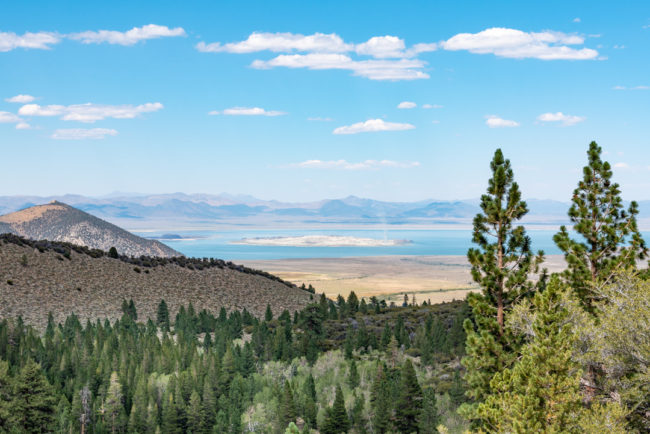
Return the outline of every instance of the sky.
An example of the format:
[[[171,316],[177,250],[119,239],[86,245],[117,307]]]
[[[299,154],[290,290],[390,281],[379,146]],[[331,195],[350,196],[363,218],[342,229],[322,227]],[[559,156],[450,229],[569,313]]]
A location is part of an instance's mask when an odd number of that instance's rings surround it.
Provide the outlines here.
[[[510,160],[525,197],[568,201],[585,164],[587,146],[593,139],[601,145],[626,199],[650,200],[650,1],[551,1],[535,2],[433,1],[272,1],[103,1],[4,1],[0,21],[0,195],[54,195],[70,193],[99,196],[114,192],[248,194],[264,199],[307,201],[353,195],[388,201],[448,200],[480,197],[487,185],[490,158],[499,147]]]

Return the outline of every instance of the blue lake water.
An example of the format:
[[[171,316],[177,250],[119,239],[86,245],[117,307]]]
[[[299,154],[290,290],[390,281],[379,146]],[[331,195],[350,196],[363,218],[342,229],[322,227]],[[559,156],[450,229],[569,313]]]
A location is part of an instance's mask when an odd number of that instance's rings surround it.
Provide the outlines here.
[[[177,233],[184,237],[206,237],[202,239],[190,240],[167,240],[163,242],[187,256],[196,257],[213,257],[228,260],[252,260],[298,258],[313,258],[400,255],[465,255],[471,246],[471,230],[340,230],[252,230],[184,232]],[[307,247],[265,246],[230,244],[243,238],[267,237],[302,236],[305,235],[333,235],[381,239],[403,239],[412,240],[410,244],[382,247]],[[535,251],[541,249],[547,254],[561,254],[551,239],[557,231],[551,230],[533,230],[527,232],[532,240],[532,246]],[[649,239],[650,233],[645,233],[644,238]],[[139,234],[145,236],[151,236],[151,234]]]

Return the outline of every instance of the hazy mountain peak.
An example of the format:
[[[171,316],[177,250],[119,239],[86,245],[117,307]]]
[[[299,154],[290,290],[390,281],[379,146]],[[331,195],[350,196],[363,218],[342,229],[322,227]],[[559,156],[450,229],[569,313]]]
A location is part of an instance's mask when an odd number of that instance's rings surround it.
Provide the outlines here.
[[[40,240],[62,241],[98,249],[105,250],[115,247],[119,253],[132,256],[159,256],[163,257],[182,256],[180,253],[157,241],[144,239],[114,225],[59,201],[54,200],[46,204],[29,207],[0,217],[0,232],[8,232],[28,238]]]

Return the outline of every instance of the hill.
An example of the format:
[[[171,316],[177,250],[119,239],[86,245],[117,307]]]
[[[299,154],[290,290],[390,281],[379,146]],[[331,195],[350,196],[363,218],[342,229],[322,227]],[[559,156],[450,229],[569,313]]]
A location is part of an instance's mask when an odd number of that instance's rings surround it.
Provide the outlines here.
[[[181,256],[181,254],[158,241],[141,238],[121,228],[73,207],[57,201],[53,201],[48,204],[34,206],[8,214],[0,216],[0,233],[7,232],[37,240],[42,239],[65,242],[86,246],[90,248],[105,250],[115,247],[120,254],[132,256],[153,256],[166,257]]]
[[[292,311],[301,309],[309,303],[311,294],[264,272],[218,260],[189,259],[184,257],[166,258],[145,257],[135,258],[124,256],[113,258],[103,251],[84,248],[72,244],[44,241],[39,242],[5,234],[0,236],[0,319],[21,316],[25,322],[42,329],[46,324],[48,312],[52,312],[56,321],[62,321],[73,311],[83,320],[101,318],[118,319],[122,314],[120,308],[122,300],[133,299],[142,320],[155,319],[157,305],[163,298],[168,305],[172,319],[180,306],[192,303],[198,313],[202,308],[217,314],[222,306],[229,310],[246,308],[254,316],[262,316],[268,303],[276,315],[285,309]]]

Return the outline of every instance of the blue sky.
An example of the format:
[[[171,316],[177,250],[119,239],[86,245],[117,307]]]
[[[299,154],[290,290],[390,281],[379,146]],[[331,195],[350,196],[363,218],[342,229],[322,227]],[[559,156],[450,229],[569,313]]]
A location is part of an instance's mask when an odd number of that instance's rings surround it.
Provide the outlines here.
[[[568,200],[585,162],[588,142],[596,139],[602,146],[627,199],[650,199],[650,4],[646,1],[608,2],[396,2],[262,2],[148,2],[27,1],[3,3],[0,25],[0,194],[105,194],[115,191],[141,192],[244,193],[267,199],[303,201],[354,195],[386,200],[455,199],[478,197],[486,186],[490,156],[500,146],[513,163],[516,177],[526,197]]]

